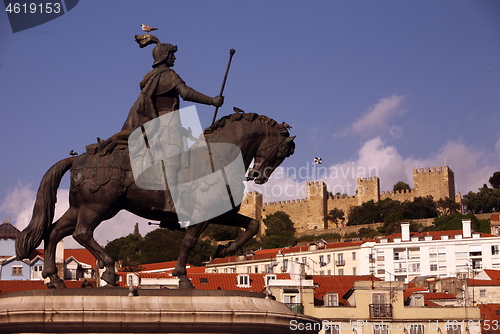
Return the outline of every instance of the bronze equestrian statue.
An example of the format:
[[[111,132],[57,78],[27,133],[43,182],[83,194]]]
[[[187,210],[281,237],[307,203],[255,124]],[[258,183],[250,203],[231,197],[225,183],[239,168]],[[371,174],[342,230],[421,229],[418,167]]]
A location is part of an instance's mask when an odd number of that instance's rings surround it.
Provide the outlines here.
[[[163,227],[179,226],[176,211],[164,209],[170,207],[172,199],[168,190],[149,190],[138,187],[132,173],[126,139],[133,130],[151,119],[174,110],[179,107],[179,95],[185,99],[220,106],[224,102],[222,97],[209,98],[189,88],[171,68],[175,60],[175,47],[169,44],[158,44],[152,54],[155,60],[153,71],[147,74],[141,85],[141,94],[132,108],[121,132],[106,141],[88,146],[86,153],[59,161],[47,171],[42,180],[38,191],[31,221],[16,240],[17,259],[24,259],[44,241],[45,253],[45,264],[42,276],[50,279],[49,288],[65,288],[64,282],[57,274],[55,255],[57,242],[70,235],[97,258],[99,268],[106,268],[101,278],[111,285],[116,285],[114,261],[97,242],[92,234],[102,221],[110,219],[123,209],[147,219],[160,221]],[[295,146],[294,137],[290,137],[287,123],[279,123],[265,116],[252,113],[235,113],[228,116],[224,116],[203,132],[208,145],[222,143],[236,145],[241,150],[245,171],[255,161],[248,178],[259,184],[264,184],[285,158],[293,154]],[[186,265],[189,254],[203,231],[210,223],[245,228],[244,233],[228,246],[218,249],[216,256],[221,257],[235,251],[254,236],[259,231],[259,222],[251,218],[238,214],[239,206],[224,214],[187,228],[173,275],[180,278],[179,288],[193,288],[186,274]],[[59,220],[53,222],[57,189],[63,176],[69,169],[71,181],[69,199],[70,207]],[[208,198],[207,210],[213,201],[218,202],[220,198]],[[179,178],[185,177],[180,173]]]

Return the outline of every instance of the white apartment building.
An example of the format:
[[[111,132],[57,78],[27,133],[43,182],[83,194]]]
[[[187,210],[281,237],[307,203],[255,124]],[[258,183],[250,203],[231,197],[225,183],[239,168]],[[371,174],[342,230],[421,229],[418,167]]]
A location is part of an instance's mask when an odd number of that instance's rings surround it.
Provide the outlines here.
[[[427,275],[445,277],[472,277],[474,272],[484,269],[500,269],[500,236],[471,231],[470,220],[463,220],[463,230],[424,232],[410,232],[408,223],[402,223],[402,232],[372,240],[328,243],[321,239],[311,245],[254,251],[240,256],[234,256],[215,260],[206,266],[206,272],[233,273],[300,273],[308,275],[374,275],[384,280],[409,282],[415,277]]]
[[[363,262],[367,265],[362,265],[360,274],[372,274],[384,280],[392,280],[408,282],[414,278],[420,276],[456,277],[463,278],[471,277],[482,269],[500,269],[500,237],[488,234],[471,231],[471,220],[463,220],[463,230],[457,230],[426,232],[410,232],[408,223],[402,223],[402,233],[390,235],[377,240],[365,242],[360,248],[370,248],[368,263]]]
[[[309,275],[360,275],[360,259],[364,258],[368,258],[371,249],[367,248],[363,249],[359,246],[363,245],[363,241],[355,241],[328,243],[322,239],[312,244],[303,246],[287,247],[279,249],[268,249],[249,252],[245,255],[228,257],[221,259],[217,259],[206,265],[206,272],[233,273],[301,273]]]

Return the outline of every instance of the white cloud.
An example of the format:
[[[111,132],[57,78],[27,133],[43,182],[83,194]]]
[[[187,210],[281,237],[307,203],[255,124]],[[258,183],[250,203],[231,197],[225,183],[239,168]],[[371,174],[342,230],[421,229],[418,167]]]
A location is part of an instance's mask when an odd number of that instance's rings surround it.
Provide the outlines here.
[[[30,186],[19,184],[6,197],[0,206],[0,211],[3,215],[10,216],[11,223],[22,231],[30,222],[35,201],[36,193]],[[108,241],[127,235],[133,232],[135,223],[139,223],[139,227],[140,231],[143,236],[149,232],[157,228],[157,226],[147,224],[148,220],[139,217],[123,210],[111,219],[103,222],[94,232],[94,237],[100,245],[106,245]],[[69,189],[59,189],[57,195],[57,201],[55,209],[54,221],[60,218],[66,211],[69,207]],[[64,239],[66,248],[83,248],[71,236]]]
[[[329,192],[354,195],[356,188],[357,177],[379,176],[382,191],[390,191],[398,181],[406,182],[413,188],[413,169],[425,167],[435,167],[447,165],[454,171],[455,177],[456,190],[464,195],[469,191],[476,192],[479,187],[488,182],[489,177],[496,171],[500,170],[500,139],[491,151],[481,150],[458,141],[449,141],[442,145],[438,151],[423,159],[415,159],[411,157],[404,157],[400,154],[395,146],[387,145],[381,137],[375,137],[363,143],[358,152],[356,159],[329,166],[316,165],[318,178],[326,183]],[[306,182],[314,180],[314,166],[308,162],[304,166],[296,168],[287,168],[279,167],[266,185],[258,186],[248,183],[247,190],[255,190],[263,194],[265,202],[294,199],[301,199],[306,197]]]
[[[392,96],[380,99],[377,104],[371,107],[349,127],[340,133],[335,134],[335,136],[343,136],[351,134],[361,135],[363,137],[380,135],[384,133],[394,137],[399,137],[401,134],[401,128],[391,124],[392,119],[399,117],[406,113],[406,111],[402,106],[405,97],[400,95],[392,95]]]

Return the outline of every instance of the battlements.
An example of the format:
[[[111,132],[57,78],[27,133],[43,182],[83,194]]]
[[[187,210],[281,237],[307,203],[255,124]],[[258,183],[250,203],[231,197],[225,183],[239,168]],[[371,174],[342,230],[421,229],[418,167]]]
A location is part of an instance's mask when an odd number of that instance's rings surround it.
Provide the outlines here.
[[[350,196],[345,194],[343,195],[338,195],[328,196],[328,199],[338,200],[347,199],[354,199],[357,197],[354,195]]]
[[[358,183],[363,182],[370,182],[379,180],[380,179],[376,176],[372,176],[374,177],[361,178],[357,178]]]
[[[414,193],[414,189],[403,189],[405,190],[387,191],[382,191],[381,194],[383,196],[388,196],[402,194],[409,194]]]
[[[269,202],[263,203],[263,206],[268,206],[266,207],[280,205],[295,204],[304,203],[308,201],[305,199],[294,199],[292,200],[287,200],[281,201]]]
[[[448,166],[439,166],[437,167],[427,167],[423,168],[413,169],[413,173],[415,174],[416,173],[420,174],[427,173],[438,172],[447,171],[451,171]]]
[[[321,181],[310,181],[312,182],[307,182],[307,186],[309,187],[310,186],[321,186],[325,183]]]

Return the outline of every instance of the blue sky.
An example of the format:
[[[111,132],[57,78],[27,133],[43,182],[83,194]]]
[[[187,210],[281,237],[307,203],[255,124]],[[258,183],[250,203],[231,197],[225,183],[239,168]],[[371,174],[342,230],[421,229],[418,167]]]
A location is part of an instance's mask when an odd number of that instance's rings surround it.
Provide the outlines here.
[[[225,105],[218,111],[221,116],[231,112],[233,106],[289,123],[297,144],[296,153],[284,162],[281,171],[266,188],[256,187],[270,200],[301,197],[304,182],[312,179],[312,162],[315,155],[324,158],[317,175],[332,189],[348,191],[347,182],[356,182],[349,176],[366,176],[361,172],[376,169],[383,190],[390,190],[397,181],[403,180],[412,186],[412,168],[448,165],[454,170],[458,192],[476,191],[500,166],[500,98],[500,2],[494,0],[468,1],[371,1],[141,1],[109,2],[86,0],[64,15],[43,25],[13,34],[5,12],[0,13],[0,148],[3,160],[0,166],[0,217],[7,217],[21,229],[27,224],[36,190],[43,175],[52,164],[68,156],[70,149],[81,153],[96,137],[107,138],[119,130],[139,92],[138,84],[152,64],[151,47],[140,49],[134,41],[134,34],[141,34],[140,23],[160,28],[154,33],[161,41],[178,45],[176,70],[190,87],[214,97],[220,89],[230,49],[236,49],[225,92]],[[101,242],[129,233],[133,228],[113,223],[102,233]],[[209,125],[215,108],[197,105],[203,126]],[[285,194],[268,189],[290,185],[298,191]],[[66,177],[62,184],[60,206],[70,184]],[[136,217],[120,216],[120,220],[135,224]],[[307,171],[303,177],[292,176],[300,168]],[[349,177],[339,179],[339,170]]]

